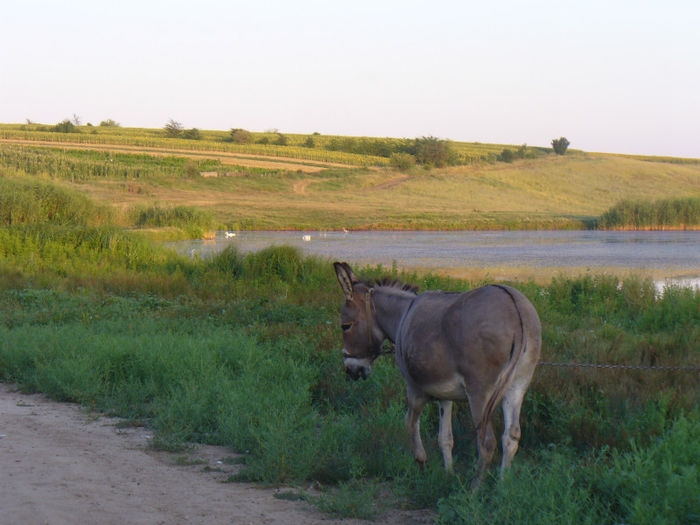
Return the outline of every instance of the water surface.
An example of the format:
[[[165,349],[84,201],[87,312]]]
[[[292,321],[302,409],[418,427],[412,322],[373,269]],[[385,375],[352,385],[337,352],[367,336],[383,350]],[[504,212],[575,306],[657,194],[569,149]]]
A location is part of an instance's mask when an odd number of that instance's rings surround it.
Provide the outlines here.
[[[645,232],[566,231],[414,232],[320,232],[249,231],[236,233],[235,237],[227,237],[224,232],[218,232],[214,240],[169,242],[182,254],[207,256],[217,253],[231,244],[244,253],[275,245],[287,245],[299,247],[303,253],[356,264],[382,264],[390,267],[394,261],[401,268],[419,267],[429,269],[514,267],[557,268],[589,268],[593,270],[607,268],[654,270],[657,275],[685,275],[689,278],[700,277],[700,232]]]

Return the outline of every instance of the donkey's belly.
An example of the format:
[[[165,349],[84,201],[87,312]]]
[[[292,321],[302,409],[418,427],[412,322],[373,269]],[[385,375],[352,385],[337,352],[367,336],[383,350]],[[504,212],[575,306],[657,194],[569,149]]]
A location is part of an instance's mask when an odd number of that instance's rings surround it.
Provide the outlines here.
[[[457,401],[466,399],[466,392],[464,382],[462,376],[455,375],[450,378],[439,382],[434,382],[420,385],[421,389],[428,395],[437,399],[444,399]]]

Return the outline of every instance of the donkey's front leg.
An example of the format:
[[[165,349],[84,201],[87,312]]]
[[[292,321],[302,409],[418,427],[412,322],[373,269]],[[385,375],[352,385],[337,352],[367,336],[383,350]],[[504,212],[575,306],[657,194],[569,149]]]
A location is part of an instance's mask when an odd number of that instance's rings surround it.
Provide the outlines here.
[[[422,393],[414,392],[409,388],[408,391],[408,410],[406,418],[406,425],[410,436],[415,459],[418,464],[422,468],[427,460],[427,456],[423,446],[420,434],[420,416],[428,399]]]
[[[440,406],[439,411],[439,426],[438,443],[443,455],[445,470],[451,473],[452,469],[452,451],[454,443],[452,429],[452,412],[453,402],[450,400],[440,400],[439,403]]]

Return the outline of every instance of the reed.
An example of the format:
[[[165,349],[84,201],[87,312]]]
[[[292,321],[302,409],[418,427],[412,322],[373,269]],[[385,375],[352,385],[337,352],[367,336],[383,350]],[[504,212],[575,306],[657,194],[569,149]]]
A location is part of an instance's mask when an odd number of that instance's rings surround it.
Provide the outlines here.
[[[646,200],[633,201],[629,200],[624,200],[617,203],[605,212],[598,221],[598,227],[603,229],[700,229],[700,197],[689,197],[687,198],[663,199],[654,201]]]

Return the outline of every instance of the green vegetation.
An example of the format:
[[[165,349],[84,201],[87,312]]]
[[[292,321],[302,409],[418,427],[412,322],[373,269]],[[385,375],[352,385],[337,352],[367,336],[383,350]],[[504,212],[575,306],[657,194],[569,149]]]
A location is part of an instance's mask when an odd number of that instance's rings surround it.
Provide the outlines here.
[[[305,258],[292,248],[276,247],[243,256],[231,248],[210,259],[184,259],[119,228],[91,224],[93,213],[87,209],[67,219],[44,221],[42,212],[0,228],[0,379],[114,414],[147,422],[155,431],[154,446],[177,451],[186,441],[202,441],[248,452],[241,478],[276,483],[320,482],[324,492],[318,499],[301,495],[336,516],[377,517],[390,505],[437,508],[443,523],[515,522],[534,523],[578,522],[587,519],[600,523],[642,523],[656,516],[670,523],[693,523],[700,515],[698,472],[700,421],[697,372],[678,372],[539,368],[523,407],[521,448],[511,473],[499,483],[496,468],[480,493],[465,490],[475,465],[474,432],[466,405],[460,404],[454,413],[456,475],[444,474],[436,441],[438,416],[435,405],[425,410],[422,426],[430,461],[424,473],[415,466],[404,429],[405,386],[391,358],[379,358],[369,381],[351,382],[342,372],[338,310],[342,298],[329,261]],[[548,360],[628,364],[700,366],[700,292],[670,286],[660,298],[649,280],[590,275],[578,278],[555,278],[545,287],[529,282],[514,283],[533,301],[543,321],[543,358]],[[399,274],[391,273],[424,289],[464,290],[480,284],[431,275]],[[32,203],[38,210],[57,197],[45,188]],[[382,267],[367,267],[358,272],[369,279],[388,273]],[[157,210],[145,220],[166,215]]]
[[[154,205],[152,206],[140,206],[133,208],[130,212],[133,224],[137,227],[172,227],[179,228],[188,233],[188,237],[195,239],[204,237],[206,233],[215,229],[217,225],[212,214],[205,210],[189,206],[162,207]]]
[[[558,139],[553,139],[551,143],[554,151],[557,155],[564,155],[569,147],[570,143],[565,137],[561,137]]]
[[[680,199],[665,199],[653,201],[636,201],[624,200],[617,203],[603,214],[598,221],[598,227],[605,229],[655,229],[676,228],[691,229],[700,227],[700,197]]]
[[[171,207],[195,205],[212,213],[217,224],[246,229],[549,229],[613,227],[597,219],[619,200],[639,201],[651,195],[665,199],[676,199],[679,195],[700,199],[700,164],[681,164],[657,163],[608,155],[594,155],[572,152],[563,157],[556,156],[529,158],[531,148],[521,146],[513,152],[514,162],[430,169],[412,169],[414,158],[410,153],[396,154],[389,162],[403,173],[398,175],[393,169],[359,169],[337,168],[301,174],[297,170],[235,165],[248,163],[248,158],[206,158],[205,154],[117,152],[2,144],[0,148],[0,175],[37,176],[73,183],[106,207],[117,207],[116,216],[121,225],[133,224],[121,218],[126,208],[158,206],[166,201]],[[199,177],[201,172],[216,173],[218,178]]]
[[[77,191],[63,188],[51,183],[34,179],[4,178],[0,176],[0,226],[25,225],[94,225],[103,223],[108,220],[111,214],[109,209],[97,206],[89,199]]]

